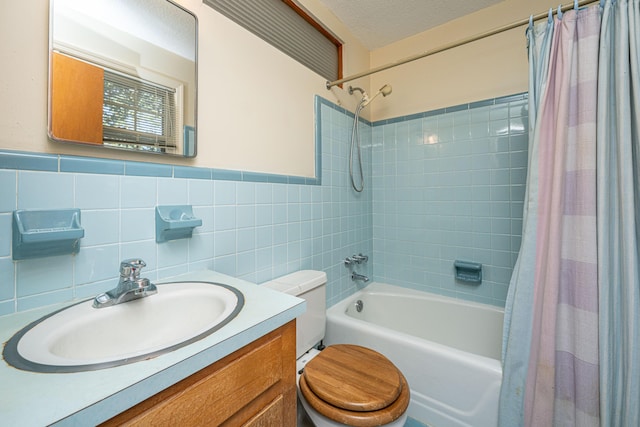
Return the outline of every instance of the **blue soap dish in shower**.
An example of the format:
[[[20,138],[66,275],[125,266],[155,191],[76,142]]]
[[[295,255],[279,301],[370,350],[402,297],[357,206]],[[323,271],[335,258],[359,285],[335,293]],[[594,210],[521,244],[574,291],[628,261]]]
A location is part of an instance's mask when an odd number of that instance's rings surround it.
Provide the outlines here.
[[[455,273],[455,278],[458,280],[471,283],[478,284],[482,282],[482,264],[474,262],[456,260],[454,263]]]

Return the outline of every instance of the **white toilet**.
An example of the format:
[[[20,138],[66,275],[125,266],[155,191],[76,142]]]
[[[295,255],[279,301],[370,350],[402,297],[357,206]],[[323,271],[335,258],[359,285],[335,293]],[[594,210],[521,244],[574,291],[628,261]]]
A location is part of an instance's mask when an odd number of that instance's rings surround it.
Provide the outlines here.
[[[324,338],[326,318],[326,273],[319,271],[303,270],[266,282],[264,286],[305,299],[307,304],[307,311],[297,319],[296,353],[298,374],[298,397],[307,415],[316,427],[333,426],[352,426],[357,427],[380,426],[403,427],[407,418],[406,411],[410,398],[409,386],[401,372],[383,355],[373,350],[355,345],[332,345],[321,351],[312,348]]]

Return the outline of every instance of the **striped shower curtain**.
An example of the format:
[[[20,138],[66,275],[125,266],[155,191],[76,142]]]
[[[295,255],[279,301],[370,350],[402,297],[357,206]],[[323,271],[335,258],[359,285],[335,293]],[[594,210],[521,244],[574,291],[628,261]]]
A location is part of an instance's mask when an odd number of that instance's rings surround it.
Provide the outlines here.
[[[513,273],[506,305],[503,353],[503,383],[501,391],[499,420],[502,426],[639,426],[640,390],[640,286],[638,244],[640,237],[639,118],[638,55],[638,0],[603,0],[601,4],[570,12],[528,28],[530,75],[530,133],[529,166],[521,251]]]

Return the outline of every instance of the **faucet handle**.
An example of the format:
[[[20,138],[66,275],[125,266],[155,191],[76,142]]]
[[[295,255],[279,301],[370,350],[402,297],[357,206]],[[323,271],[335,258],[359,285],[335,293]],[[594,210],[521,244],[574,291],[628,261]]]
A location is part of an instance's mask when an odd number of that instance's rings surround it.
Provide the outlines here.
[[[361,253],[357,255],[354,255],[350,258],[353,260],[358,264],[362,263],[363,262],[367,262],[368,260],[368,256]]]
[[[133,281],[139,279],[141,269],[147,265],[142,259],[133,258],[122,261],[120,265],[120,276],[123,278],[128,278]]]

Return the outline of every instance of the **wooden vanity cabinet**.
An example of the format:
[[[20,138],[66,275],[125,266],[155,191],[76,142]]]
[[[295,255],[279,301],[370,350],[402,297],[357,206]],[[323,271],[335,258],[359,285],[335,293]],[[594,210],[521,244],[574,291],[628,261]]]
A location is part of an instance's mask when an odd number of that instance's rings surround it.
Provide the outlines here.
[[[242,426],[259,427],[296,425],[296,413],[295,320],[292,321],[146,400],[102,424],[104,426]]]

